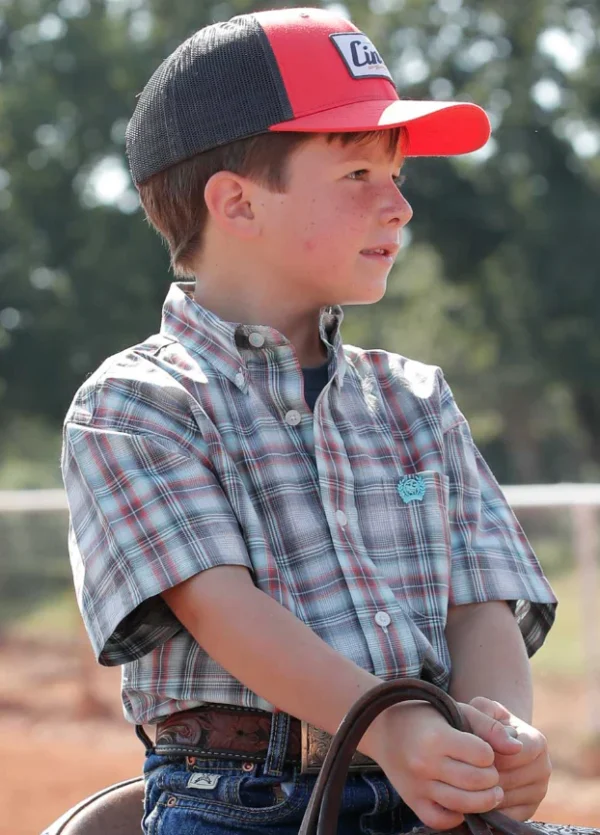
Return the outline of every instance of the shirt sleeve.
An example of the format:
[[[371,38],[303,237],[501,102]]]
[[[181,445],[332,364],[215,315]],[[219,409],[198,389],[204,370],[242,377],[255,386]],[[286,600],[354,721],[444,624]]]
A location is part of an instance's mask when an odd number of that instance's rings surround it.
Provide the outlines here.
[[[474,442],[467,421],[459,410],[445,381],[442,405],[446,470],[449,481],[449,507],[452,553],[451,582],[449,605],[459,605],[497,600],[506,600],[515,614],[530,658],[541,646],[555,619],[557,601],[525,534],[489,467]]]
[[[78,603],[98,661],[107,666],[117,665],[142,657],[183,628],[159,594],[202,571],[220,565],[242,565],[252,569],[241,530],[231,506],[208,462],[181,449],[173,440],[149,434],[125,433],[66,421],[61,465],[70,513],[69,550]]]

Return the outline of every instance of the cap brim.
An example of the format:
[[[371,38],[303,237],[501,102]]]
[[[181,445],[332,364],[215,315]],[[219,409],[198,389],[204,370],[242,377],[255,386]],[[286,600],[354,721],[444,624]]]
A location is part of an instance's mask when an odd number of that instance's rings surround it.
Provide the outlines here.
[[[413,101],[400,99],[389,101],[368,101],[349,104],[294,119],[271,126],[270,130],[278,132],[353,132],[372,131],[405,125],[408,130],[407,156],[448,156],[470,153],[484,146],[490,137],[491,127],[488,116],[482,108],[471,103],[457,102]]]

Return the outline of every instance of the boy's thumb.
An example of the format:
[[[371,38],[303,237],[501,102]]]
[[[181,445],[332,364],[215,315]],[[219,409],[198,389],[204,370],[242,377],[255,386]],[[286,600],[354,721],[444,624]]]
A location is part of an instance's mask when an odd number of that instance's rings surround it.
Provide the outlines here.
[[[491,715],[472,705],[462,703],[461,709],[471,728],[471,732],[489,744],[496,753],[507,755],[519,753],[523,747],[523,743],[513,736],[515,732],[513,728],[502,723],[499,716]],[[504,712],[508,713],[505,708],[489,700],[485,700],[502,709],[502,718],[505,718]],[[490,714],[500,712],[490,708]]]
[[[470,700],[469,704],[489,716],[493,718],[501,721],[510,719],[512,715],[508,709],[500,703],[491,699],[481,696],[477,696]]]

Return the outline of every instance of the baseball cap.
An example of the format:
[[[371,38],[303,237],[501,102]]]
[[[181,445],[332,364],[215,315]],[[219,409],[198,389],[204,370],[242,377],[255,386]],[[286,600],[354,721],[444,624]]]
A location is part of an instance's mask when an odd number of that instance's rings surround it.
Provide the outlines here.
[[[404,125],[408,133],[407,156],[447,156],[472,152],[485,145],[490,135],[490,122],[483,108],[468,102],[415,101],[399,97],[389,71],[373,43],[355,25],[335,12],[312,8],[288,8],[243,15],[205,27],[183,42],[156,70],[141,93],[126,132],[126,148],[134,183],[139,184],[160,171],[195,155],[234,141],[267,132],[363,132]]]

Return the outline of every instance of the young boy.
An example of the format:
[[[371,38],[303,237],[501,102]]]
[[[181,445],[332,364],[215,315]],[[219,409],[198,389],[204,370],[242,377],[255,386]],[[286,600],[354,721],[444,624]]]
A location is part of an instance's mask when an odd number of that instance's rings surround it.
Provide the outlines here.
[[[77,392],[65,421],[62,467],[71,513],[69,545],[78,600],[98,661],[122,667],[123,710],[147,745],[145,833],[297,833],[328,739],[356,698],[383,680],[415,675],[443,687],[462,703],[473,733],[454,732],[431,707],[415,701],[389,709],[376,720],[361,742],[345,786],[340,833],[393,833],[421,822],[438,829],[458,825],[465,813],[499,808],[520,820],[532,815],[546,792],[550,771],[546,741],[531,723],[532,691],[528,657],[540,647],[553,621],[556,600],[516,520],[478,450],[440,370],[382,350],[365,350],[341,343],[342,305],[379,302],[411,211],[398,186],[405,156],[461,154],[483,146],[490,133],[486,114],[473,104],[399,101],[389,73],[374,45],[346,19],[318,9],[289,9],[242,16],[197,32],[164,61],[142,92],[126,136],[130,167],[148,218],[169,243],[174,272],[193,281],[170,286],[158,335],[105,361]],[[157,724],[153,741],[140,726]]]

